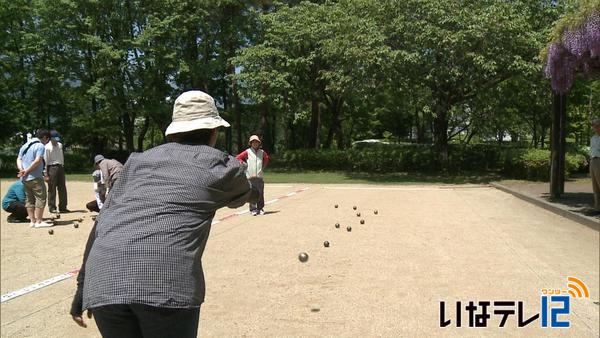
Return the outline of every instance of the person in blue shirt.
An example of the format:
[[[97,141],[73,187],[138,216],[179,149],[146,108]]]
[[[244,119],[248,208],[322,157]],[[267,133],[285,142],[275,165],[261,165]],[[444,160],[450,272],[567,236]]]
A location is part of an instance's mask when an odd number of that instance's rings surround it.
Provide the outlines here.
[[[2,209],[11,214],[7,218],[7,222],[11,223],[15,223],[28,222],[27,216],[28,216],[26,207],[25,206],[25,202],[26,198],[24,186],[21,180],[18,180],[10,186],[8,191],[4,197],[2,201]]]
[[[42,219],[46,202],[46,187],[43,172],[45,166],[44,164],[45,144],[49,142],[51,135],[48,130],[38,130],[35,138],[33,138],[21,147],[17,159],[17,167],[19,171],[17,176],[21,179],[25,188],[26,198],[26,206],[29,219],[31,220],[30,227],[48,227],[53,225],[45,222]]]

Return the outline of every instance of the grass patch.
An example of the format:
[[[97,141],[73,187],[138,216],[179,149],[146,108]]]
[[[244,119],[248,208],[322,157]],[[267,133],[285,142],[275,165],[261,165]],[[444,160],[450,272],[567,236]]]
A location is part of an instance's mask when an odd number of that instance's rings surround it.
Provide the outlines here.
[[[495,172],[475,173],[409,173],[405,172],[393,173],[363,173],[332,171],[291,171],[273,170],[265,172],[265,183],[297,183],[320,184],[379,184],[383,185],[388,184],[486,184],[493,181],[498,181],[503,178]],[[66,178],[67,182],[71,181],[86,182],[93,182],[91,174],[83,173],[79,174],[68,174]],[[13,178],[3,178],[3,180],[9,181]]]
[[[425,183],[434,184],[484,184],[501,179],[499,174],[490,172],[484,173],[408,173],[404,172],[396,173],[366,173],[319,171],[305,171],[301,172],[279,171],[268,171],[265,175],[265,181],[268,183],[303,183],[326,184],[421,184]]]
[[[265,183],[297,183],[320,184],[421,184],[425,183],[434,184],[484,184],[501,179],[499,175],[495,173],[462,173],[458,174],[442,173],[389,173],[385,174],[373,173],[357,173],[333,171],[304,171],[300,172],[274,170],[265,172]],[[69,174],[66,181],[75,181],[92,182],[91,174]]]

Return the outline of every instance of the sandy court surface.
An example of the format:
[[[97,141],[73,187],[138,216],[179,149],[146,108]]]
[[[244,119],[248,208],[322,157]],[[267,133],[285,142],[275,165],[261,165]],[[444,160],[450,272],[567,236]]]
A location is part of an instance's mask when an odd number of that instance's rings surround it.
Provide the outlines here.
[[[271,200],[306,187],[310,188],[266,206],[267,215],[254,217],[242,212],[248,208],[219,210],[215,220],[235,214],[213,226],[203,260],[207,283],[206,299],[202,309],[199,336],[212,337],[235,336],[353,336],[420,337],[435,336],[562,336],[597,337],[599,332],[599,301],[600,237],[598,232],[534,206],[493,188],[481,186],[401,186],[266,184],[266,200]],[[85,203],[93,199],[91,182],[68,182],[69,208],[77,212],[61,216],[63,220],[85,218],[77,230],[72,225],[56,226],[52,236],[44,229],[29,229],[27,224],[6,224],[6,212],[1,212],[1,293],[5,294],[72,270],[80,265],[85,242],[92,225],[91,214],[84,211]],[[68,314],[75,285],[74,277],[1,303],[1,337],[100,337],[92,319],[87,329],[76,327]],[[497,328],[501,317],[492,314],[487,328],[468,329],[468,315],[464,309],[466,302],[511,300],[524,302],[525,315],[529,317],[540,312],[540,289],[545,288],[566,288],[567,276],[575,276],[587,283],[591,298],[571,300],[570,329],[540,328],[540,319],[524,328],[518,328],[515,315],[510,316],[504,329]],[[439,301],[447,301],[447,316],[454,321],[448,328],[439,328]],[[455,328],[454,307],[456,301],[463,302],[463,327]],[[299,263],[297,256],[302,250],[310,256],[308,263]],[[3,197],[11,181],[2,180],[0,189]],[[325,239],[331,243],[329,249],[322,246]]]

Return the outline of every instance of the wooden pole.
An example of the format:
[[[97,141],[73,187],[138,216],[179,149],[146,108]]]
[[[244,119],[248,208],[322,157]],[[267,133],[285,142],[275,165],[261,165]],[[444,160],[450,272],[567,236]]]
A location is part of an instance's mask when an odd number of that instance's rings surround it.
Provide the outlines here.
[[[556,92],[553,92],[553,98],[551,138],[551,159],[550,182],[550,194],[552,198],[559,198],[564,192],[565,153],[566,131],[566,94],[560,94]]]

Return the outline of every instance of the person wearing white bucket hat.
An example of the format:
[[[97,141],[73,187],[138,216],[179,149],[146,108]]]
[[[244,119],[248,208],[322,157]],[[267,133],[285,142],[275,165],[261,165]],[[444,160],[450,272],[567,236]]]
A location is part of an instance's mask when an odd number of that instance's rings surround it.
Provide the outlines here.
[[[72,303],[71,314],[77,325],[86,326],[82,314],[86,309],[92,313],[102,336],[109,337],[120,336],[197,337],[200,307],[204,300],[205,290],[204,274],[201,260],[216,210],[225,206],[235,208],[258,198],[258,193],[245,176],[246,167],[234,158],[214,148],[217,137],[217,128],[230,126],[219,115],[212,96],[200,91],[190,91],[182,94],[175,100],[172,122],[165,131],[169,142],[141,153],[132,153],[125,165],[121,176],[109,194],[98,216],[87,243],[83,263],[78,276],[78,287]]]
[[[255,187],[259,190],[260,194],[259,200],[255,203],[249,203],[250,214],[254,216],[265,214],[264,207],[265,204],[264,199],[264,170],[267,166],[269,161],[268,153],[260,148],[261,142],[260,138],[256,135],[252,135],[249,139],[249,143],[250,147],[236,156],[238,160],[247,165],[246,175],[254,187]]]

